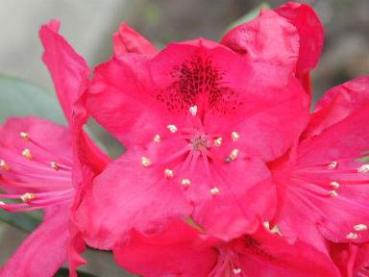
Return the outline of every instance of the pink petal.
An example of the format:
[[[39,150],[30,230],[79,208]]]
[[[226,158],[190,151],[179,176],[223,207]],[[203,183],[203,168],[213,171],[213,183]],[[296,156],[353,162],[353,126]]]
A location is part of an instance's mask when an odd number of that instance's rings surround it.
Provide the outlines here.
[[[56,206],[46,211],[44,222],[26,239],[4,266],[1,268],[0,275],[4,277],[32,277],[36,276],[43,277],[49,277],[54,275],[58,269],[62,266],[66,259],[67,245],[69,236],[68,227],[68,206]]]
[[[84,59],[78,55],[62,36],[57,33],[60,25],[58,21],[54,20],[49,23],[41,27],[39,35],[44,47],[43,61],[47,66],[53,80],[56,92],[66,117],[71,122],[73,104],[77,101],[84,89],[86,89],[88,82],[89,69]]]
[[[119,27],[118,31],[113,35],[114,51],[115,55],[118,57],[125,54],[132,53],[142,54],[147,55],[151,55],[157,52],[156,48],[144,37],[137,32],[126,23],[122,23]]]
[[[217,253],[215,248],[211,248],[209,244],[204,242],[200,242],[197,231],[185,223],[178,221],[169,223],[168,228],[158,233],[148,235],[144,235],[134,232],[130,237],[130,239],[122,243],[114,249],[114,254],[118,264],[131,273],[146,276],[195,276],[204,277],[208,275],[217,257]]]

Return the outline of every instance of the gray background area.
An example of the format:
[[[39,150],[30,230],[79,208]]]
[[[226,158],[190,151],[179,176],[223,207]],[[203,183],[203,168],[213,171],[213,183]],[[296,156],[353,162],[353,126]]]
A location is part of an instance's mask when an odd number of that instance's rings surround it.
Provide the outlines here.
[[[121,21],[126,21],[152,40],[158,45],[163,45],[171,40],[183,40],[201,36],[213,39],[219,39],[228,25],[246,13],[261,2],[254,0],[161,0],[155,1],[141,0],[27,0],[0,0],[0,73],[18,76],[44,87],[52,91],[52,86],[48,74],[40,60],[41,49],[37,34],[39,26],[51,18],[59,18],[62,22],[62,32],[71,43],[88,61],[91,67],[110,56],[111,51],[111,35]],[[314,5],[324,21],[326,33],[326,43],[319,69],[313,73],[316,95],[320,94],[326,89],[356,76],[369,73],[369,0],[317,0],[315,1],[305,1]],[[100,276],[125,276],[113,263],[108,253],[97,254],[89,252],[90,263],[85,269]],[[7,258],[25,236],[25,234],[12,228],[0,225],[0,265]],[[275,6],[285,1],[266,1]],[[0,107],[8,103],[0,103]]]

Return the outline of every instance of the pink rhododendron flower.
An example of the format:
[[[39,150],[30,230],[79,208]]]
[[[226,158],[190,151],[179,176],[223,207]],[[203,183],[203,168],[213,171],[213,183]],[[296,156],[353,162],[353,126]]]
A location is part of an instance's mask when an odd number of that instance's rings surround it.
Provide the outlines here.
[[[280,211],[276,220],[282,232],[286,237],[299,238],[318,247],[322,247],[322,236],[330,241],[343,243],[353,242],[357,243],[369,241],[369,174],[369,165],[361,159],[367,155],[369,147],[369,125],[366,119],[369,114],[369,77],[361,77],[329,90],[320,102],[311,117],[310,123],[297,146],[290,151],[286,156],[270,165],[281,196],[280,203]]]
[[[88,181],[87,164],[90,172],[100,172],[108,160],[91,142],[82,130],[82,126],[87,117],[84,110],[78,103],[81,94],[87,84],[88,68],[86,64],[72,49],[57,32],[59,25],[55,20],[41,28],[40,36],[45,48],[45,52],[43,58],[51,73],[59,99],[69,125],[65,127],[51,122],[33,117],[9,119],[0,129],[1,138],[0,147],[0,188],[8,193],[0,195],[0,208],[13,212],[28,211],[41,209],[45,211],[43,222],[26,240],[0,271],[1,276],[21,277],[28,276],[52,276],[67,259],[71,269],[71,276],[75,276],[74,270],[82,261],[77,252],[82,251],[83,244],[74,226],[71,214],[82,193],[82,175]],[[7,202],[7,199],[21,200],[21,203]],[[78,161],[84,161],[84,166],[80,167]]]
[[[124,24],[114,37],[115,53],[111,60],[97,67],[86,100],[87,109],[99,123],[118,138],[128,149],[126,153],[110,164],[103,173],[94,179],[77,212],[81,229],[89,243],[98,248],[109,249],[132,228],[145,232],[162,228],[170,218],[192,219],[210,234],[228,240],[256,230],[260,218],[267,220],[274,214],[276,193],[265,162],[278,158],[292,146],[307,122],[309,98],[296,75],[295,70],[299,61],[299,29],[286,18],[269,9],[244,27],[252,29],[257,39],[243,40],[242,45],[248,50],[246,54],[228,47],[227,39],[222,40],[225,45],[204,39],[169,44],[163,51],[156,52],[149,42]],[[94,211],[92,217],[85,217],[90,211]]]
[[[172,222],[169,228],[162,232],[156,234],[146,235],[134,232],[128,241],[123,242],[114,249],[117,262],[132,273],[144,276],[207,276],[211,277],[230,276],[321,276],[329,277],[340,276],[338,270],[328,256],[318,251],[309,245],[297,240],[294,245],[290,245],[279,235],[275,232],[267,231],[261,228],[252,236],[246,235],[229,242],[224,242],[214,239],[204,237],[199,231],[182,222]]]

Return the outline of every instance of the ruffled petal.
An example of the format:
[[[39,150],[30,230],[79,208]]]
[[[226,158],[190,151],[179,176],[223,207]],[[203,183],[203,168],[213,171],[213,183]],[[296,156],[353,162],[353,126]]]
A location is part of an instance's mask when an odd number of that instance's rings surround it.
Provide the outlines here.
[[[147,55],[154,55],[157,51],[154,45],[144,37],[132,28],[126,23],[122,23],[119,27],[118,31],[113,35],[114,51],[115,56],[118,57],[129,53],[133,53]]]
[[[81,94],[87,87],[88,83],[89,69],[84,59],[76,53],[68,43],[58,32],[60,25],[59,21],[53,20],[47,24],[42,26],[39,33],[44,48],[43,61],[47,66],[53,80],[56,92],[65,115],[69,122],[72,120],[73,106],[74,102],[77,101]]]
[[[137,232],[133,232],[129,239],[114,248],[114,255],[118,264],[131,273],[149,277],[162,276],[195,276],[204,277],[208,276],[217,258],[218,253],[215,248],[212,248],[209,242],[201,241],[200,240],[198,231],[181,221],[174,221],[169,224],[168,228],[158,233],[143,235]]]
[[[43,277],[48,277],[53,276],[66,260],[67,249],[67,245],[69,237],[68,226],[68,221],[69,207],[64,205],[62,206],[56,206],[47,210],[45,216],[44,221],[22,244],[13,255],[1,269],[0,274],[3,277],[32,277],[36,276]]]
[[[299,35],[299,56],[296,71],[298,76],[302,77],[317,66],[323,48],[324,40],[324,32],[322,24],[317,14],[309,5],[291,2],[278,7],[275,11],[281,16],[284,17],[292,24],[296,27]]]
[[[259,16],[253,20],[238,26],[231,30],[222,38],[221,43],[227,46],[243,56],[248,60],[265,62],[276,66],[284,75],[289,75],[295,71],[299,55],[299,35],[295,26],[290,23],[287,19],[279,15],[275,12],[271,10],[263,10]]]

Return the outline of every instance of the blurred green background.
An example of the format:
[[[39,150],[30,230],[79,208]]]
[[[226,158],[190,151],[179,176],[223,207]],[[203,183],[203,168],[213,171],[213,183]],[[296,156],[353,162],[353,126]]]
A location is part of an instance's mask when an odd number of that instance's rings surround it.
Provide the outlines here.
[[[165,45],[168,41],[189,39],[200,36],[216,40],[220,38],[228,26],[262,2],[254,0],[158,0],[154,1],[142,0],[0,0],[0,32],[1,36],[0,53],[0,74],[16,76],[29,81],[43,88],[51,94],[52,86],[49,76],[40,58],[42,52],[37,33],[40,25],[52,18],[59,18],[62,22],[62,33],[71,43],[88,61],[91,67],[109,57],[111,53],[111,36],[121,21],[127,22],[160,46]],[[325,48],[319,67],[313,74],[316,95],[320,95],[328,88],[360,75],[369,74],[369,0],[311,0],[306,2],[312,4],[320,15],[324,23],[326,34]],[[125,276],[123,272],[114,265],[109,254],[90,251],[87,255],[90,260],[90,264],[82,269],[98,276]],[[4,262],[27,233],[0,223],[0,265]],[[26,104],[32,106],[35,101],[26,101],[23,96],[16,97],[17,88],[0,89],[0,117],[10,115],[20,106]],[[58,112],[52,109],[44,109],[40,113],[49,113],[50,118],[59,118]],[[272,6],[276,6],[286,1],[264,1]],[[97,133],[102,141],[110,141],[105,133]],[[111,153],[116,153],[119,148],[115,143],[109,149]]]

